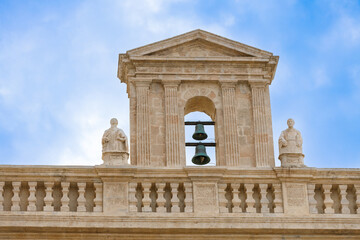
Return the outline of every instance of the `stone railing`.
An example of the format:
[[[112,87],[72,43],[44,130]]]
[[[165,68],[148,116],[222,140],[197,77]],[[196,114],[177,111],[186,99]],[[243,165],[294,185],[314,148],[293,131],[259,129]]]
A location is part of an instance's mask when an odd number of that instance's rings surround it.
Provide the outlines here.
[[[102,166],[88,167],[15,166],[0,166],[0,213],[37,212],[68,212],[74,214],[100,214],[105,216],[135,214],[166,214],[177,213],[184,216],[189,213],[201,216],[203,214],[234,216],[245,216],[249,214],[291,214],[301,216],[323,214],[360,214],[360,170],[300,168],[250,169],[234,169],[219,167],[192,167],[168,169],[130,167],[106,167]]]
[[[29,166],[4,166],[0,168],[0,211],[7,212],[98,212],[102,212],[103,185],[100,179],[95,176],[95,172],[89,168],[77,168],[71,167],[65,168],[61,167]]]
[[[55,211],[68,212],[102,212],[102,183],[95,182],[69,182],[65,181],[61,182],[55,181],[24,181],[17,180],[11,181],[0,182],[0,211],[38,211],[51,212]]]
[[[355,214],[360,213],[360,184],[321,184],[311,183],[307,185],[308,189],[309,205],[311,215],[312,214]]]
[[[168,212],[193,212],[192,186],[192,182],[150,182],[146,181],[140,182],[133,182],[129,183],[129,212],[157,212],[161,213]]]
[[[283,213],[283,208],[281,187],[281,183],[249,183],[234,182],[230,183],[218,183],[219,191],[219,209],[221,213]]]

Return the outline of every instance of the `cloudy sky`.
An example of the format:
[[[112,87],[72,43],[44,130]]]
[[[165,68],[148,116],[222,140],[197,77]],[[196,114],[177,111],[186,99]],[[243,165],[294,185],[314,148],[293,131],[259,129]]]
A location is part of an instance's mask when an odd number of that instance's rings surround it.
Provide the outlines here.
[[[116,77],[118,54],[128,50],[199,28],[273,53],[280,56],[277,72],[271,88],[272,113],[275,148],[277,158],[277,138],[286,127],[286,121],[290,116],[296,120],[295,128],[301,130],[304,140],[305,163],[309,166],[322,167],[360,168],[360,1],[352,1],[240,0],[236,1],[188,0],[138,0],[40,1],[0,0],[0,164],[61,164],[92,165],[101,163],[101,137],[105,129],[109,127],[109,118],[118,117],[119,127],[129,134],[129,117],[126,87]]]

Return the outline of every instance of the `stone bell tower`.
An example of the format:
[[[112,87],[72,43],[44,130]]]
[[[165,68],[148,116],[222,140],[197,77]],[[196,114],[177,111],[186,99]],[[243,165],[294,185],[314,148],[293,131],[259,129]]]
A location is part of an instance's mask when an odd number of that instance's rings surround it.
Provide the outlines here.
[[[178,36],[131,50],[119,55],[118,76],[127,86],[127,92],[130,99],[130,156],[132,165],[160,167],[182,167],[186,165],[185,152],[185,139],[184,116],[190,112],[197,111],[203,112],[209,115],[215,123],[215,133],[217,166],[238,167],[274,167],[273,142],[269,87],[274,77],[278,61],[278,57],[269,52],[245,45],[202,30],[195,30]]]

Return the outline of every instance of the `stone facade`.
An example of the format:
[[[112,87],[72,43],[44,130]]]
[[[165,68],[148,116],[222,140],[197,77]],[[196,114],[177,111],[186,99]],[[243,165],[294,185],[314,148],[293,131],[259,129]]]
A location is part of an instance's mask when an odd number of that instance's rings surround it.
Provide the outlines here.
[[[274,160],[269,87],[274,76],[278,60],[273,54],[200,30],[191,32],[120,54],[118,76],[126,84],[130,102],[130,154],[131,164],[124,164],[123,160],[97,166],[70,167],[60,166],[0,166],[0,239],[208,239],[360,239],[360,169],[317,169],[302,165],[275,167]],[[194,111],[207,113],[215,123],[216,150],[217,160],[216,166],[191,167],[185,165],[184,115]],[[291,129],[280,136],[282,154],[302,154],[298,130]],[[102,139],[105,153],[127,153],[122,146],[109,149],[108,143],[125,144],[126,139],[112,120],[111,137],[106,133]]]
[[[279,58],[271,53],[261,50],[200,30],[196,30],[191,32],[129,51],[125,54],[120,54],[118,76],[127,86],[130,103],[130,122],[133,123],[130,134],[131,162],[135,166],[181,167],[185,166],[185,156],[184,115],[194,111],[202,111],[209,115],[215,123],[216,151],[217,166],[240,167],[274,167],[274,157],[269,88],[274,76],[277,64]]]

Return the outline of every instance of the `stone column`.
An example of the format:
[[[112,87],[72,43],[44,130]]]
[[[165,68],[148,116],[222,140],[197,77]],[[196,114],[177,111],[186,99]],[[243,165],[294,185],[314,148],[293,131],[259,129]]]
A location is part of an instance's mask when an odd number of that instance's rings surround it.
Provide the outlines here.
[[[252,95],[253,120],[254,126],[255,151],[256,161],[256,167],[267,167],[271,166],[270,161],[270,155],[269,157],[270,152],[268,140],[268,129],[266,114],[266,100],[265,102],[266,94],[266,83],[251,83]]]
[[[185,163],[182,164],[180,160],[180,137],[179,139],[180,131],[179,121],[178,102],[178,86],[181,81],[164,81],[165,101],[165,116],[166,130],[165,128],[166,134],[166,166],[172,166],[170,167],[179,166],[185,166]]]
[[[136,89],[136,124],[137,130],[136,137],[137,147],[136,145],[137,153],[136,151],[137,159],[137,165],[144,166],[150,166],[150,130],[149,107],[149,87],[152,80],[143,80],[135,79]]]
[[[238,161],[240,154],[239,148],[239,144],[237,132],[237,128],[236,105],[236,99],[235,92],[236,82],[226,82],[221,84],[222,95],[223,109],[224,126],[225,148],[225,158],[226,166],[239,166],[239,161]]]

